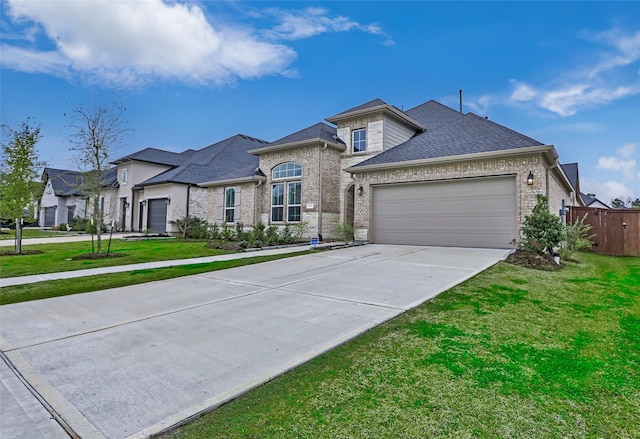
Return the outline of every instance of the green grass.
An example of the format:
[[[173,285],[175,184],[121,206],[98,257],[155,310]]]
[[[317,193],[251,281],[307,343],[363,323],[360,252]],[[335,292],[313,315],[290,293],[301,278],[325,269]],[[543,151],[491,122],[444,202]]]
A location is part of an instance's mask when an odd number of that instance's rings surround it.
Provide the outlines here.
[[[152,269],[138,270],[122,273],[99,275],[76,278],[69,280],[59,280],[4,287],[0,289],[0,305],[29,301],[120,287],[174,278],[225,269],[307,254],[312,251],[307,250],[299,252],[277,255],[261,256],[208,263]]]
[[[640,433],[640,258],[618,258],[583,252],[576,257],[581,261],[554,272],[542,272],[500,263],[429,302],[272,381],[165,436],[169,438],[472,438],[498,437],[521,438],[637,438]]]
[[[115,258],[106,258],[91,260],[69,260],[75,256],[92,252],[92,241],[87,241],[67,243],[57,243],[37,245],[23,245],[23,250],[39,250],[44,253],[38,254],[0,257],[0,277],[5,278],[19,276],[77,270],[100,267],[189,258],[209,256],[230,253],[222,250],[208,249],[203,241],[186,241],[178,239],[127,241],[119,239],[113,239],[111,245],[111,253],[124,253],[128,256]],[[103,250],[106,254],[108,245],[106,239],[103,243]]]
[[[47,238],[64,236],[68,236],[67,232],[56,231],[39,229],[23,229],[23,245],[28,244],[28,238]],[[15,229],[2,228],[0,232],[0,240],[15,240]]]

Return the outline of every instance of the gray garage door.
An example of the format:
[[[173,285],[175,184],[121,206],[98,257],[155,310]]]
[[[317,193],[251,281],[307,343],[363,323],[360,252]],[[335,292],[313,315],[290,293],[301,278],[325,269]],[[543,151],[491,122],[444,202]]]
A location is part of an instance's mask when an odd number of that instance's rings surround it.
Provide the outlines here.
[[[453,180],[437,182],[378,186],[373,188],[372,241],[376,243],[420,245],[501,248],[513,247],[512,241],[517,237],[515,177],[499,177]]]
[[[166,233],[167,209],[167,204],[165,199],[154,199],[152,200],[148,200],[148,216],[147,229],[154,233]]]
[[[56,207],[46,207],[44,211],[44,227],[51,227],[55,226],[56,211]]]

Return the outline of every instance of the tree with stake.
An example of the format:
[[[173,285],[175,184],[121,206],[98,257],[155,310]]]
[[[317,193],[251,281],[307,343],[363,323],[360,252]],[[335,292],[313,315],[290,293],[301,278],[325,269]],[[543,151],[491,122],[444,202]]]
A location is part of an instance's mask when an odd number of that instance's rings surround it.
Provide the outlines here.
[[[6,219],[16,219],[16,242],[15,249],[18,254],[22,253],[21,243],[22,245],[21,220],[24,215],[24,209],[36,201],[40,187],[37,181],[39,174],[39,169],[45,166],[44,162],[40,161],[36,149],[36,145],[41,138],[40,125],[33,126],[28,118],[21,126],[20,130],[16,131],[6,125],[2,125],[2,132],[5,138],[2,144],[2,161],[0,167],[0,217]]]
[[[126,109],[118,103],[114,103],[111,107],[95,105],[89,109],[81,105],[74,108],[69,115],[69,127],[72,131],[70,138],[72,145],[71,149],[75,154],[74,158],[83,175],[81,191],[88,197],[88,202],[91,206],[92,216],[96,231],[96,252],[100,257],[102,253],[101,240],[101,230],[104,220],[104,213],[101,209],[100,199],[103,182],[102,177],[108,169],[112,154],[117,146],[131,129],[122,118]]]

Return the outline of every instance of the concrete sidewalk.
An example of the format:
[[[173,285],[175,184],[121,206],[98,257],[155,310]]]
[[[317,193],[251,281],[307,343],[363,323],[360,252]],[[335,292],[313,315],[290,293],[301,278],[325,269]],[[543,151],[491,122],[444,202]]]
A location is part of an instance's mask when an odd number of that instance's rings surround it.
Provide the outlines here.
[[[96,292],[1,306],[0,348],[10,363],[47,403],[81,438],[145,438],[198,413],[209,410],[424,302],[503,259],[510,251],[504,250],[367,245],[157,282]],[[26,405],[1,405],[0,418],[13,419],[4,409]]]
[[[43,238],[23,238],[22,242],[22,246],[45,244],[73,242],[91,241],[92,237],[90,234],[72,234],[60,233],[60,236],[55,236]],[[14,239],[2,239],[0,242],[0,247],[12,247],[16,244]],[[129,233],[115,232],[117,233],[113,233],[112,239],[120,239],[128,235],[132,235]],[[108,232],[101,235],[103,240],[109,237]]]
[[[104,274],[117,273],[139,270],[198,264],[247,258],[261,256],[266,256],[299,252],[312,248],[306,245],[304,246],[298,246],[270,249],[255,251],[220,255],[196,258],[160,261],[144,263],[113,266],[53,273],[14,277],[0,279],[0,288],[9,286],[20,285],[53,280],[68,279]]]

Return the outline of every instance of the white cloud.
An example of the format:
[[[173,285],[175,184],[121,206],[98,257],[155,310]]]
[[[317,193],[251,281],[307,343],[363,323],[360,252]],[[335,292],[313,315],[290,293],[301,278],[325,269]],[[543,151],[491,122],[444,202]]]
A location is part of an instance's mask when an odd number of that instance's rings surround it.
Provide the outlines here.
[[[595,194],[598,199],[606,204],[610,204],[613,199],[618,198],[624,200],[628,198],[634,199],[634,193],[626,184],[616,181],[608,181],[604,183],[601,183],[597,181],[586,178],[581,178],[581,189],[583,193],[590,193]]]
[[[160,0],[132,1],[77,1],[47,2],[8,0],[8,15],[15,21],[31,20],[41,26],[49,40],[55,44],[55,50],[44,52],[34,48],[27,48],[2,44],[2,64],[10,68],[30,72],[43,72],[60,76],[81,75],[115,86],[135,85],[159,79],[199,84],[221,84],[240,78],[244,79],[275,74],[287,74],[296,54],[291,48],[281,44],[265,41],[248,31],[239,28],[227,27],[214,28],[207,20],[201,8],[197,5],[181,3],[165,3]]]
[[[628,158],[635,154],[636,147],[636,143],[634,142],[632,143],[627,143],[616,149],[616,154],[623,158]]]
[[[622,160],[616,157],[599,157],[598,162],[597,168],[601,169],[613,171],[622,171],[626,179],[631,179],[635,173],[636,161],[635,159],[627,160]]]
[[[599,51],[593,48],[593,56],[586,58],[593,61],[568,69],[548,82],[537,85],[533,85],[521,80],[510,79],[511,92],[493,95],[490,99],[483,95],[485,103],[497,104],[520,107],[531,104],[562,117],[572,116],[580,111],[604,106],[614,101],[635,95],[640,94],[640,84],[638,80],[639,71],[635,66],[632,71],[628,67],[640,60],[640,30],[626,31],[620,28],[614,28],[604,32],[592,35],[585,34],[584,37],[605,47]],[[478,103],[477,107],[487,109],[485,105]]]
[[[274,27],[270,30],[264,33],[271,38],[287,40],[295,40],[307,38],[329,32],[347,32],[355,30],[382,37],[384,45],[393,45],[394,43],[390,36],[383,31],[376,23],[366,24],[361,24],[346,17],[342,16],[329,17],[327,9],[316,7],[309,7],[302,10],[292,11],[272,8],[265,12],[279,20],[279,24]]]

